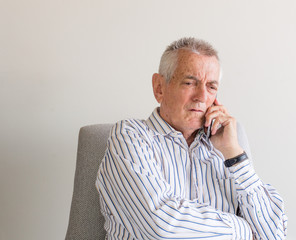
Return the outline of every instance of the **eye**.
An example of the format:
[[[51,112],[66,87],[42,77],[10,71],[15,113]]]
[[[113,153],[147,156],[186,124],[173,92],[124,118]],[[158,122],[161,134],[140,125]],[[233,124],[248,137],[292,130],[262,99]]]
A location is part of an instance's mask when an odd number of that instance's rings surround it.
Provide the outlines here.
[[[194,86],[196,83],[196,81],[192,80],[186,80],[182,83],[186,86]]]
[[[218,86],[215,84],[208,84],[208,89],[209,87],[210,91],[217,91],[218,90]]]

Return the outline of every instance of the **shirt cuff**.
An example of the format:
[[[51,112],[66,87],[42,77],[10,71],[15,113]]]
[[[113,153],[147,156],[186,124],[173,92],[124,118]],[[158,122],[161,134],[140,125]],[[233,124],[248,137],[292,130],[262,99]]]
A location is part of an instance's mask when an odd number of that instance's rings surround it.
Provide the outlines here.
[[[228,168],[230,172],[232,175],[232,177],[235,181],[236,186],[238,191],[241,190],[249,192],[256,188],[263,185],[262,184],[262,183],[251,164],[249,160],[246,160],[238,164]]]

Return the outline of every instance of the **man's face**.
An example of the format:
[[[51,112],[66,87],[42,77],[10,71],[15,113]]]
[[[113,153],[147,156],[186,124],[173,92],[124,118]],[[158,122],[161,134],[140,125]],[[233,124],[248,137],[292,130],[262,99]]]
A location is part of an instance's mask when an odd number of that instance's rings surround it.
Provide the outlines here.
[[[157,79],[153,81],[155,97],[160,104],[160,116],[166,121],[175,129],[184,133],[192,133],[204,125],[204,116],[207,110],[214,102],[217,92],[219,84],[220,65],[216,57],[203,56],[186,50],[180,50],[178,54],[178,63],[175,71],[169,83],[166,83],[164,78],[158,74]],[[158,81],[160,83],[157,90],[156,86]]]

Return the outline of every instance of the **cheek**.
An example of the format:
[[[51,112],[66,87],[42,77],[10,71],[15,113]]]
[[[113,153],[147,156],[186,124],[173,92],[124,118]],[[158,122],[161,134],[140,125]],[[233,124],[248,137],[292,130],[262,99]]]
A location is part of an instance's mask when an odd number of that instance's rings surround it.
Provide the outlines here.
[[[187,89],[178,89],[172,88],[167,91],[168,94],[163,98],[162,103],[164,105],[170,107],[170,111],[175,111],[180,112],[186,105],[191,104],[192,96],[192,92]]]
[[[214,95],[213,97],[209,97],[208,101],[207,99],[206,107],[208,108],[213,105],[216,97]]]
[[[190,102],[193,101],[194,94],[194,90],[190,89],[184,89],[177,93],[179,94],[175,96],[175,99],[179,101],[180,103],[185,104]]]

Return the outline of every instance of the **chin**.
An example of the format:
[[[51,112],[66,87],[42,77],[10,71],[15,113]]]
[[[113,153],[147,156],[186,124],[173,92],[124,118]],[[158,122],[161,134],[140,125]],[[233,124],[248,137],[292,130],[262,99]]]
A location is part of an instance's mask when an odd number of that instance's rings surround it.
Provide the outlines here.
[[[188,124],[194,126],[199,126],[199,127],[203,126],[204,122],[204,117],[196,118],[197,117],[193,118],[192,120],[192,118],[187,121]]]
[[[196,122],[194,123],[188,124],[188,127],[192,129],[196,130],[203,127],[203,122]]]

